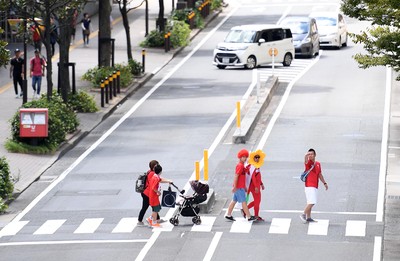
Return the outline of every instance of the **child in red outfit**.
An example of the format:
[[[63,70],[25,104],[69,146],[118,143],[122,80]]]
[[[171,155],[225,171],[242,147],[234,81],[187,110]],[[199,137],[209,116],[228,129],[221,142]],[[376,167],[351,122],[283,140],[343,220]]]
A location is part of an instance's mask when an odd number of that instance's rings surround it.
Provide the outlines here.
[[[257,221],[264,221],[259,215],[260,204],[261,200],[261,189],[263,190],[265,189],[264,184],[263,184],[261,175],[260,168],[263,164],[263,160],[265,156],[265,154],[260,150],[257,151],[253,153],[251,153],[248,167],[251,177],[248,193],[251,193],[253,197],[253,201],[248,204],[248,208],[250,209],[254,207],[254,214],[257,219]]]
[[[157,221],[153,222],[153,220],[157,220],[158,213],[161,209],[161,205],[160,202],[159,197],[161,193],[159,189],[160,183],[173,183],[170,180],[161,178],[160,176],[162,172],[162,168],[159,164],[154,167],[154,174],[150,181],[149,186],[150,187],[149,192],[149,201],[150,205],[152,208],[152,213],[151,217],[147,218],[147,221],[151,227],[160,227],[160,225]]]

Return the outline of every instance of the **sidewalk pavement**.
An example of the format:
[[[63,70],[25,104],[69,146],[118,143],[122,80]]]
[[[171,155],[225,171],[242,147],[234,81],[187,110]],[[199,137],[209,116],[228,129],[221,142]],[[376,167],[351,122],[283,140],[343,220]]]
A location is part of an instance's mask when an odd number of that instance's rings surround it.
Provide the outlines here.
[[[174,49],[167,53],[162,49],[146,49],[145,64],[145,73],[143,77],[139,77],[126,91],[122,92],[112,99],[104,108],[100,108],[100,92],[90,92],[90,83],[81,80],[81,76],[90,68],[97,66],[98,45],[98,16],[94,14],[91,18],[94,32],[90,36],[89,47],[83,46],[81,31],[78,23],[75,42],[70,48],[70,62],[76,62],[76,84],[77,90],[87,90],[95,99],[100,109],[97,113],[77,114],[80,121],[77,133],[67,137],[67,142],[53,155],[37,155],[13,153],[8,152],[4,147],[6,140],[11,136],[10,125],[9,121],[18,110],[22,103],[22,99],[15,97],[12,81],[9,77],[9,67],[0,69],[0,104],[1,108],[0,121],[0,157],[5,156],[9,164],[11,173],[17,180],[14,190],[14,197],[21,193],[28,187],[48,168],[111,113],[117,105],[124,101],[134,90],[140,87],[171,60],[182,48]],[[142,62],[142,47],[138,46],[145,38],[145,11],[144,6],[129,13],[133,59]],[[115,63],[127,63],[126,38],[121,16],[117,5],[113,5],[112,12],[113,21],[111,37],[115,39]],[[155,29],[155,22],[158,15],[159,6],[157,1],[149,1],[149,32]],[[53,85],[57,87],[57,79],[58,45],[53,60]],[[22,43],[11,43],[8,47],[12,56],[15,48],[23,49]],[[32,100],[33,94],[31,83],[31,79],[28,79],[28,101]],[[206,24],[216,17],[220,12],[213,12],[206,18]],[[33,47],[29,46],[27,59],[33,58]],[[47,90],[47,81],[42,79],[42,94]],[[165,15],[171,14],[172,6],[165,5]],[[194,38],[200,30],[196,29],[192,31],[190,38]]]

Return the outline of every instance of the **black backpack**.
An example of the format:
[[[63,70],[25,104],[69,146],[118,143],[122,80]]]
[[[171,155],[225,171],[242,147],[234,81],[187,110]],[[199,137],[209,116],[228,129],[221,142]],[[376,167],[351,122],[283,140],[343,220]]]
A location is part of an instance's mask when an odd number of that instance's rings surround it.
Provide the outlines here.
[[[147,176],[148,172],[146,172],[142,174],[139,174],[138,179],[137,177],[135,189],[137,193],[143,193],[146,187]]]

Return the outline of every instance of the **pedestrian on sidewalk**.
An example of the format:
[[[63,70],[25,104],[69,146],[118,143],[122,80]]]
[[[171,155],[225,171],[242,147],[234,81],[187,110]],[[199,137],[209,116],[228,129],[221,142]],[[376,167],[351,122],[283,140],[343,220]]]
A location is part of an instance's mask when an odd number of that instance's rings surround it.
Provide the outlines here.
[[[305,171],[310,170],[305,182],[305,192],[307,203],[303,213],[304,214],[299,215],[303,222],[316,222],[311,216],[311,212],[313,207],[317,202],[319,179],[324,185],[326,190],[328,190],[328,185],[323,176],[321,170],[321,166],[320,162],[316,161],[316,154],[315,150],[311,148],[305,155],[305,159],[304,161],[305,167]]]
[[[83,35],[83,38],[84,46],[88,46],[89,44],[89,38],[91,30],[91,21],[88,13],[84,13],[84,16],[81,22],[82,31]]]
[[[160,183],[172,183],[172,181],[164,178],[159,177],[162,173],[162,169],[161,165],[156,165],[154,168],[154,174],[150,181],[150,185],[149,199],[150,205],[152,208],[152,215],[148,218],[146,220],[148,224],[152,227],[160,227],[160,224],[156,221],[159,214],[158,214],[161,209],[161,206],[160,202],[159,197],[161,194],[160,187]]]
[[[14,57],[11,59],[10,64],[10,78],[13,78],[13,81],[16,98],[23,96],[23,84],[24,64],[24,59],[23,59],[21,51],[19,49],[15,49],[14,53],[15,53]],[[18,95],[18,84],[20,85],[20,89],[21,89],[20,93]]]
[[[149,163],[149,170],[147,171],[147,175],[145,185],[145,190],[141,193],[142,199],[142,207],[139,213],[138,220],[138,226],[142,226],[144,225],[143,220],[145,214],[147,210],[150,205],[149,200],[150,187],[149,184],[155,172],[154,171],[155,166],[159,165],[159,162],[156,160],[151,160]],[[160,215],[157,215],[157,223],[161,223],[165,221],[161,219],[160,220]]]
[[[249,152],[244,149],[239,151],[237,157],[239,158],[239,162],[236,166],[235,174],[232,191],[233,192],[233,196],[232,200],[229,205],[227,213],[225,216],[225,218],[231,221],[236,221],[232,216],[232,212],[234,207],[237,202],[242,204],[242,208],[246,216],[248,221],[254,221],[256,218],[250,215],[249,208],[248,210],[246,199],[246,186],[245,182],[246,176],[246,171],[245,164],[249,156]]]
[[[50,34],[51,52],[51,56],[54,56],[55,52],[55,45],[58,39],[58,30],[57,26],[53,17],[51,17],[50,21],[51,23],[50,30]]]
[[[74,9],[73,16],[71,22],[71,41],[70,45],[73,45],[75,43],[76,27],[77,23],[78,11],[77,9]]]
[[[35,53],[35,55],[30,61],[30,76],[32,79],[32,87],[34,91],[33,98],[40,97],[41,85],[42,77],[46,76],[45,75],[45,69],[46,63],[45,59],[41,57],[40,52],[37,48],[34,53]]]
[[[33,24],[32,26],[31,24],[32,38],[34,46],[34,49],[39,49],[37,50],[41,51],[42,41],[41,42],[40,28],[35,24]]]
[[[264,219],[259,216],[260,205],[261,199],[261,190],[265,189],[262,179],[261,175],[260,168],[264,163],[265,153],[261,150],[257,150],[257,151],[250,153],[249,162],[249,172],[251,176],[251,179],[249,187],[248,196],[250,192],[254,200],[248,204],[249,210],[254,207],[254,215],[257,221],[264,221]]]

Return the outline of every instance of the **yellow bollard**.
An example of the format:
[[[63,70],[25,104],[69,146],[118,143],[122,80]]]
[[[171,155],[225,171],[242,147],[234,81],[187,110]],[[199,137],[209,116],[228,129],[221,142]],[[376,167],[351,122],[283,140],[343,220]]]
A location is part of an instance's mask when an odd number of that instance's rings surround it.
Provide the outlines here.
[[[204,156],[203,155],[204,159],[204,180],[207,181],[208,181],[208,151],[209,150],[205,149],[203,154]]]
[[[195,164],[195,170],[196,176],[196,180],[200,180],[200,165],[199,161],[196,161]]]
[[[237,118],[236,125],[237,123],[237,128],[240,128],[241,124],[241,114],[240,110],[241,112],[240,106],[240,102],[238,102],[236,103],[237,111],[237,115],[236,120]]]

